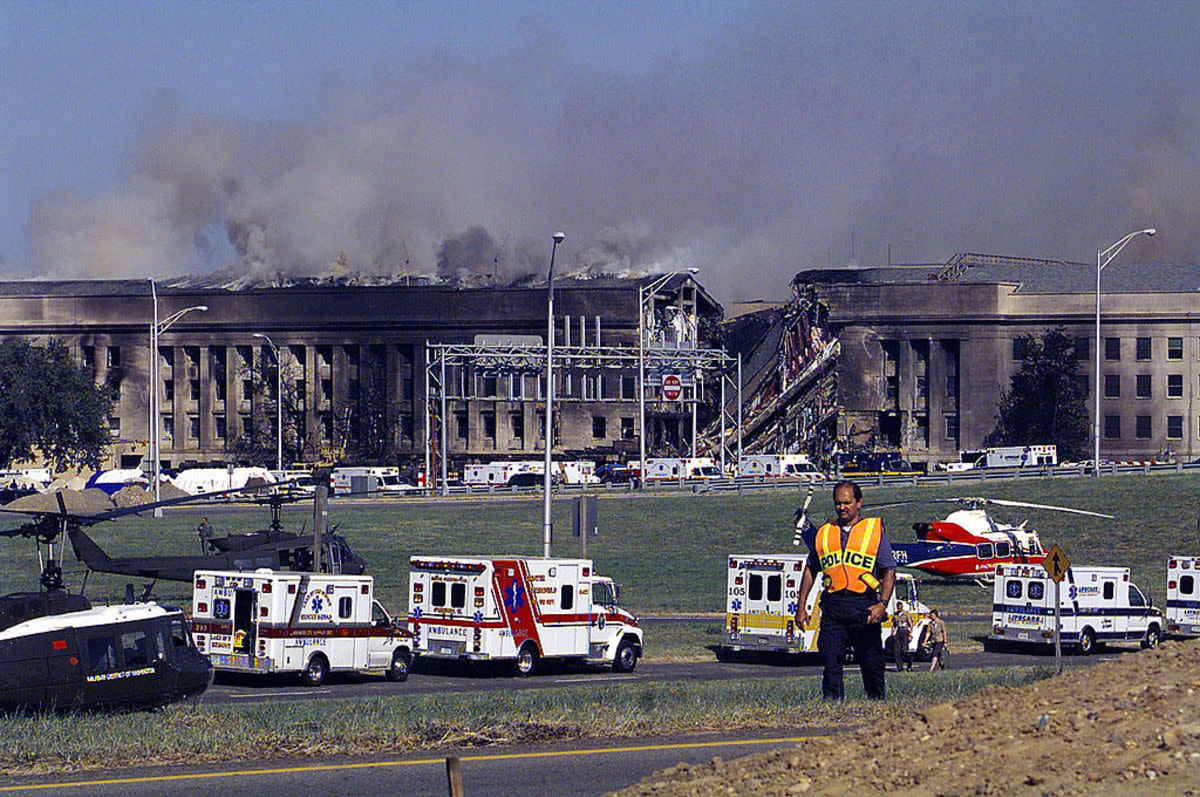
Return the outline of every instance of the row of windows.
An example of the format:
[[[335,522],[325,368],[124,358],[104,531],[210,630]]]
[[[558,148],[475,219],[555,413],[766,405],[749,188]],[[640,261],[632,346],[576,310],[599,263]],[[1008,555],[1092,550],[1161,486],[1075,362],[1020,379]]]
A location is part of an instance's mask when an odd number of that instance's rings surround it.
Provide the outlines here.
[[[318,413],[317,420],[318,428],[323,439],[332,441],[334,434],[334,420],[331,413]],[[221,441],[230,435],[225,414],[215,414],[213,418],[213,437]],[[160,431],[168,442],[175,437],[175,416],[170,414],[163,414],[160,423]],[[414,433],[412,416],[401,414],[398,418],[398,432],[402,438],[411,439]],[[250,415],[237,415],[236,423],[240,431],[240,436],[249,437],[253,435],[254,429],[253,420]],[[195,440],[200,438],[200,415],[190,414],[186,416],[189,438]],[[356,418],[351,417],[348,422],[346,433],[349,438],[357,439],[359,427]],[[110,436],[120,437],[120,419],[116,417],[109,417]],[[299,433],[306,434],[307,427],[302,418],[293,421],[291,425],[300,424]],[[275,436],[275,417],[266,418],[270,434]]]
[[[1149,337],[1133,337],[1134,358],[1139,361],[1153,360],[1155,349],[1161,347],[1163,339],[1159,339],[1159,345],[1155,346],[1155,338]],[[1184,337],[1166,337],[1165,342],[1165,359],[1169,361],[1182,361],[1184,357]],[[1122,337],[1105,337],[1103,341],[1104,351],[1104,359],[1110,361],[1120,361],[1122,357]],[[1092,338],[1081,337],[1074,339],[1075,352],[1081,361],[1090,361]],[[1017,338],[1012,341],[1012,360],[1023,360],[1027,352],[1029,340],[1025,338]]]
[[[1136,374],[1134,378],[1135,397],[1141,399],[1153,399],[1153,377],[1149,374]],[[1165,382],[1165,394],[1167,398],[1184,398],[1184,376],[1180,374],[1167,374]],[[1120,398],[1122,389],[1122,375],[1116,374],[1108,374],[1104,375],[1103,396],[1110,399]]]
[[[509,417],[510,438],[514,440],[523,440],[526,432],[525,416],[523,412],[510,412]],[[496,412],[481,412],[479,415],[483,436],[493,440],[497,435]],[[596,440],[606,440],[609,435],[607,416],[591,416],[592,438]],[[455,431],[457,439],[464,441],[468,440],[470,429],[469,414],[465,412],[455,412]],[[622,417],[620,435],[622,440],[633,440],[635,435],[635,425],[633,417]],[[544,413],[537,413],[536,429],[540,439],[543,434],[545,419]]]
[[[1155,423],[1152,415],[1135,415],[1134,420],[1134,438],[1140,440],[1153,440]],[[1184,415],[1166,415],[1165,420],[1165,436],[1167,440],[1182,440],[1184,435]],[[1123,422],[1120,414],[1104,414],[1103,432],[1105,439],[1116,440],[1121,439]],[[1200,439],[1200,424],[1197,425],[1197,438]]]

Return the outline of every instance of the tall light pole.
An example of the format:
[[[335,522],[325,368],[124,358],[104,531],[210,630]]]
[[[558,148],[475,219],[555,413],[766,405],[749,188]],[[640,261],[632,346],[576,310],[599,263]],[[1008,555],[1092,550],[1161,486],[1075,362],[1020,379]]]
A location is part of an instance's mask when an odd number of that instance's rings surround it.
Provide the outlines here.
[[[159,354],[158,344],[159,338],[169,327],[186,314],[193,311],[206,312],[209,308],[205,305],[192,306],[177,311],[161,321],[158,320],[158,301],[154,280],[151,285],[153,304],[153,320],[151,328],[151,356],[149,393],[151,408],[151,437],[154,466],[154,487],[155,503],[160,502],[161,458],[160,431],[161,419],[158,404],[159,382],[158,378],[159,368],[158,364]],[[163,517],[161,507],[156,507],[153,513],[154,517]]]
[[[1156,234],[1156,228],[1146,228],[1129,233],[1106,249],[1097,251],[1096,271],[1095,306],[1094,399],[1093,449],[1093,474],[1098,477],[1100,473],[1101,395],[1101,342],[1100,321],[1101,271],[1115,259],[1122,249],[1134,238],[1140,235],[1152,236]]]
[[[283,471],[283,457],[282,402],[282,365],[280,349],[276,346],[268,335],[261,333],[254,333],[253,337],[265,340],[272,350],[276,359],[277,381],[277,394],[276,398],[277,410],[277,471]]]
[[[553,308],[554,298],[553,274],[556,250],[565,238],[564,232],[555,232],[552,236],[553,241],[548,276],[548,297],[546,384],[545,450],[544,470],[543,556],[550,558],[553,528],[551,495],[552,479],[552,449],[554,380],[553,374],[554,316]]]
[[[645,385],[646,331],[645,306],[647,297],[652,301],[657,292],[673,277],[684,272],[693,276],[698,273],[699,269],[692,267],[684,270],[677,270],[670,272],[647,286],[639,286],[639,319],[638,337],[639,341],[639,376],[638,380],[639,412],[639,489],[645,489],[646,479],[646,440]]]

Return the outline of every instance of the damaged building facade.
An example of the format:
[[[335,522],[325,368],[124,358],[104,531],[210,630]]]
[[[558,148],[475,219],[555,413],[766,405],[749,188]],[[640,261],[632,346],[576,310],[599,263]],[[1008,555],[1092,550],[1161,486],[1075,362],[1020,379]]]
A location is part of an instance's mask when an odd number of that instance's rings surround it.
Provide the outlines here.
[[[159,284],[156,291],[159,325],[157,385],[150,385],[151,327],[156,314],[150,283],[141,279],[96,281],[27,281],[0,283],[0,336],[33,341],[60,339],[117,397],[109,424],[112,444],[109,466],[141,467],[149,452],[151,388],[157,390],[162,464],[245,461],[249,450],[259,451],[256,464],[274,463],[277,394],[282,397],[285,460],[291,462],[344,461],[419,464],[428,444],[426,378],[428,344],[474,343],[479,335],[541,337],[546,333],[546,287],[307,283],[280,287],[225,288]],[[683,274],[670,278],[561,280],[556,283],[556,347],[606,346],[638,351],[640,286],[655,282],[654,295],[644,297],[649,345],[704,346],[715,333],[723,310],[690,275]],[[544,450],[544,368],[539,361],[520,374],[465,367],[446,376],[458,389],[446,412],[449,458],[455,462],[532,457]],[[556,368],[556,453],[601,459],[637,457],[637,365],[627,360],[621,368]],[[691,443],[692,406],[708,402],[703,382],[679,401],[664,402],[653,387],[647,390],[647,443],[652,454],[675,454]]]

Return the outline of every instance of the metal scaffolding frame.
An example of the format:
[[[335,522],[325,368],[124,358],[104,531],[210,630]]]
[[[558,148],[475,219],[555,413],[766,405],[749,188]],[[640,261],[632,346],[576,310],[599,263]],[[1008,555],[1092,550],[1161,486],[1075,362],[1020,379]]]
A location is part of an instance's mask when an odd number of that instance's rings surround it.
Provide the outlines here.
[[[447,493],[449,432],[447,402],[486,399],[460,391],[447,381],[447,369],[468,368],[488,374],[544,375],[547,357],[546,345],[427,344],[425,348],[425,471],[427,488],[435,468],[439,468],[442,493]],[[653,347],[645,350],[644,359],[647,376],[644,389],[660,386],[662,375],[669,373],[684,375],[684,394],[675,402],[692,406],[694,427],[695,409],[702,397],[703,374],[718,374],[720,393],[719,411],[721,430],[718,446],[721,466],[724,472],[728,456],[741,457],[741,359],[718,349]],[[565,372],[580,370],[610,370],[637,373],[642,354],[638,346],[563,346],[556,344],[553,351],[555,369]],[[561,395],[556,390],[555,403],[604,404],[608,399]],[[513,398],[512,401],[545,403],[540,380],[539,393],[536,397]],[[645,418],[639,413],[638,435],[645,435]],[[726,396],[729,387],[736,393],[737,401],[732,407]],[[737,431],[733,439],[726,433],[730,426]]]

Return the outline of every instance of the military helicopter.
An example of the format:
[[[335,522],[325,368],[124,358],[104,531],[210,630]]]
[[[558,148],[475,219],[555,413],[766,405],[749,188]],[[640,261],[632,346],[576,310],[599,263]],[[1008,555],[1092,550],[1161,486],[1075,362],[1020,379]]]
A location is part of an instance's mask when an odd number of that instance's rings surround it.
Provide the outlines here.
[[[1027,527],[1028,520],[1016,525],[996,521],[985,510],[988,505],[1030,508],[1111,519],[1112,515],[1065,507],[1008,500],[976,497],[906,501],[874,505],[873,510],[913,504],[938,503],[959,504],[965,508],[951,512],[944,520],[912,524],[918,540],[913,543],[892,543],[892,548],[899,565],[948,580],[973,582],[986,587],[993,579],[996,566],[1002,564],[1038,564],[1046,557],[1037,532]]]

